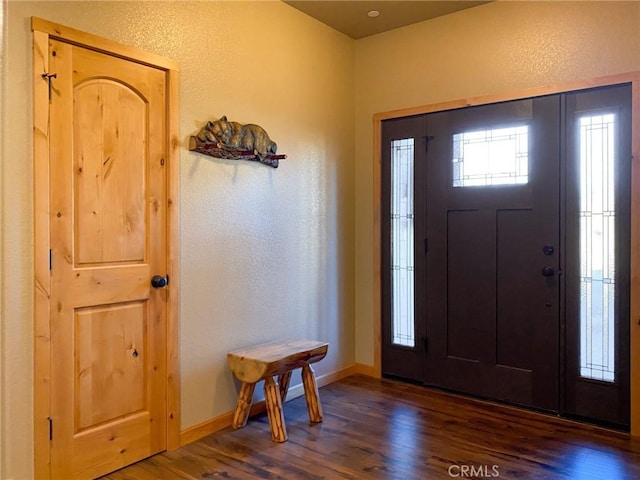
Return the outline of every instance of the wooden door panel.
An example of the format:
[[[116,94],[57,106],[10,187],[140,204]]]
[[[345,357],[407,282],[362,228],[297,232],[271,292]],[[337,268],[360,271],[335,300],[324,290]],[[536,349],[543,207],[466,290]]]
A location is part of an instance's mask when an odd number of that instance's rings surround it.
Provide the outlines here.
[[[144,390],[145,365],[146,361],[145,332],[147,328],[147,301],[141,301],[132,303],[76,309],[74,330],[76,366],[74,376],[76,380],[75,391],[76,406],[75,433],[79,432],[108,421],[128,416],[144,410],[146,406]]]
[[[68,464],[58,464],[60,457],[52,456],[53,478],[68,479],[74,478],[83,479],[90,479],[118,469],[152,455],[158,449],[148,443],[150,437],[156,444],[158,440],[153,437],[156,430],[146,414],[142,413],[124,419],[111,422],[109,428],[89,429],[74,435],[73,439],[76,444],[81,444],[82,448],[74,448],[72,462]]]
[[[496,264],[496,363],[502,366],[524,369],[531,369],[537,352],[533,349],[531,338],[535,338],[535,331],[537,323],[544,320],[537,317],[539,310],[531,307],[544,302],[540,297],[538,290],[544,279],[540,274],[540,266],[542,253],[539,239],[536,234],[536,224],[535,215],[532,209],[524,210],[499,209],[496,215],[496,251],[497,255]]]
[[[50,41],[50,68],[57,74],[51,98],[51,205],[52,285],[51,348],[53,360],[51,369],[52,477],[68,479],[94,478],[166,449],[166,307],[168,291],[149,288],[151,276],[167,274],[167,196],[165,163],[166,145],[165,74],[161,70],[61,42]]]
[[[73,301],[74,308],[78,308],[95,305],[101,305],[119,302],[133,301],[144,298],[149,298],[152,294],[149,280],[151,271],[148,264],[140,265],[94,268],[82,268],[74,269],[74,273],[63,285],[69,296]]]
[[[491,361],[486,356],[491,354],[486,345],[492,345],[492,329],[487,325],[495,316],[495,277],[493,273],[495,256],[493,216],[490,210],[448,210],[446,238],[447,244],[447,266],[446,277],[448,294],[447,299],[446,332],[447,357],[455,357],[461,359]]]
[[[73,56],[74,60],[73,79],[74,85],[78,85],[83,81],[93,78],[109,79],[127,86],[135,91],[149,102],[149,108],[154,108],[155,104],[154,100],[165,96],[164,71],[156,68],[141,64],[127,61],[114,56],[105,55],[90,49],[74,47]],[[164,132],[165,125],[163,120],[161,131],[149,131],[152,138],[162,138],[160,134]],[[123,68],[123,62],[127,63],[126,68]],[[161,125],[155,124],[156,128]]]
[[[75,145],[74,160],[75,182],[75,265],[145,261],[147,216],[145,207],[147,162],[146,145],[149,112],[147,101],[126,85],[107,79],[85,81],[74,87],[74,131]]]

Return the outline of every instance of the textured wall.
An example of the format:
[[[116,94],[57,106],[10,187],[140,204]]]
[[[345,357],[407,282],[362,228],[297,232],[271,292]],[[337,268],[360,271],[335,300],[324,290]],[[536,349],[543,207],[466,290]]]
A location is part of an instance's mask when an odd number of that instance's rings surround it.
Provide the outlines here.
[[[207,119],[227,114],[233,120],[262,124],[289,156],[276,171],[260,165],[210,159],[181,151],[181,320],[183,427],[191,426],[232,408],[236,389],[224,366],[224,352],[248,343],[289,335],[312,336],[332,341],[331,357],[317,366],[320,374],[343,367],[355,359],[368,365],[373,362],[372,287],[372,115],[376,112],[640,69],[640,8],[638,2],[498,2],[354,42],[283,4],[271,2],[11,2],[3,26],[8,30],[9,62],[3,78],[0,174],[2,215],[0,278],[0,373],[3,382],[0,391],[0,479],[29,478],[31,470],[32,434],[32,194],[30,47],[29,17],[35,15],[179,60],[181,68],[181,135],[184,141]],[[357,312],[356,336],[352,317]]]
[[[2,350],[4,343],[4,322],[3,291],[4,265],[2,260],[4,257],[4,243],[3,239],[4,235],[4,219],[3,196],[0,191],[0,478],[2,478],[3,466],[4,437],[3,418],[4,402],[3,404],[5,386],[4,375],[4,369],[5,362],[3,357]],[[0,125],[4,124],[4,110],[5,58],[6,49],[5,34],[5,23],[6,1],[0,0],[0,24],[3,28],[0,37]],[[3,164],[2,159],[5,155],[4,146],[4,134],[0,136],[0,188],[3,187]]]
[[[330,354],[316,369],[319,376],[354,363],[354,184],[353,41],[280,2],[16,2],[9,2],[8,15],[9,65],[6,77],[7,94],[2,97],[8,115],[1,129],[5,144],[2,159],[3,245],[1,271],[12,273],[2,278],[4,342],[0,349],[4,367],[2,406],[2,479],[30,477],[32,459],[32,400],[33,270],[31,50],[30,16],[37,16],[178,60],[180,67],[180,133],[185,146],[180,157],[181,219],[181,372],[183,429],[234,409],[236,389],[226,365],[226,351],[255,343],[289,337],[309,337],[330,341]],[[216,160],[186,151],[187,139],[207,120],[226,114],[231,120],[261,124],[279,145],[279,151],[288,155],[277,170],[256,163]]]
[[[522,89],[631,71],[640,70],[640,2],[522,2],[500,1],[360,40],[356,44],[356,244],[356,361],[373,365],[373,247],[371,241],[373,229],[372,117],[375,113],[490,94],[514,92]]]

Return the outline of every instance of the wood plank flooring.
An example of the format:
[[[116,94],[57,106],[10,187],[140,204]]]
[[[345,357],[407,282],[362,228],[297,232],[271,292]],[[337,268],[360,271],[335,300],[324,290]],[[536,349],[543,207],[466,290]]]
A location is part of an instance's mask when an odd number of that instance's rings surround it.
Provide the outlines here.
[[[325,421],[321,424],[309,424],[304,397],[289,401],[284,408],[289,436],[288,442],[281,444],[272,443],[266,415],[255,416],[242,430],[226,429],[174,451],[161,454],[106,476],[103,480],[238,479],[414,479],[488,478],[554,480],[640,480],[640,441],[624,434],[544,415],[467,398],[390,380],[353,376],[320,389]]]

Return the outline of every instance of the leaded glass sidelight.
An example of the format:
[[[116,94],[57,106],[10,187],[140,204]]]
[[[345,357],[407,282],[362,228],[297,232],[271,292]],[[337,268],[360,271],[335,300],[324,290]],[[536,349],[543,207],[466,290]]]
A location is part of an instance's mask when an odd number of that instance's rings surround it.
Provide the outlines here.
[[[524,184],[528,183],[528,126],[522,126],[464,132],[453,135],[453,187],[467,187]]]
[[[580,207],[579,211],[580,265],[580,375],[585,378],[613,382],[615,378],[615,248],[615,144],[614,140],[615,118],[614,113],[579,117],[580,165]]]
[[[391,145],[391,257],[392,311],[392,344],[411,347],[415,346],[414,307],[414,138],[392,140]]]

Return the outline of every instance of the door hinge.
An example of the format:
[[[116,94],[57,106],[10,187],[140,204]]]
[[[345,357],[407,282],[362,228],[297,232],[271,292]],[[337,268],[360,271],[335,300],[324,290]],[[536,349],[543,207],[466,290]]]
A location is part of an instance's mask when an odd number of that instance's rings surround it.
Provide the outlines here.
[[[428,135],[423,137],[425,141],[425,153],[429,151],[428,150],[429,142],[435,138],[432,136],[428,136]]]
[[[423,343],[425,354],[428,350],[428,339],[429,338],[425,337],[423,339]]]
[[[52,253],[52,249],[50,249],[49,252],[49,266],[50,272],[52,269],[52,262],[53,258]]]
[[[424,254],[426,255],[428,252],[428,238],[424,238]]]
[[[53,439],[53,419],[50,417],[48,417],[49,425],[49,440],[52,441]]]

